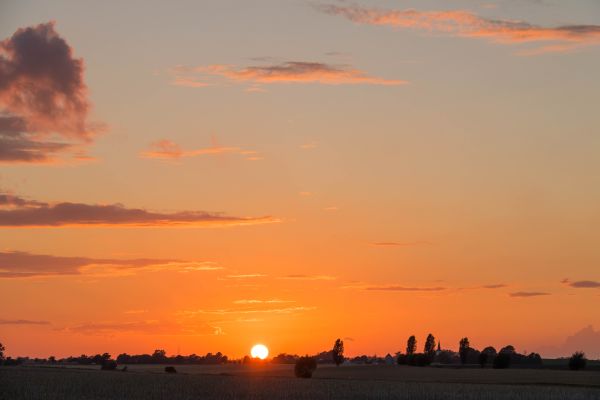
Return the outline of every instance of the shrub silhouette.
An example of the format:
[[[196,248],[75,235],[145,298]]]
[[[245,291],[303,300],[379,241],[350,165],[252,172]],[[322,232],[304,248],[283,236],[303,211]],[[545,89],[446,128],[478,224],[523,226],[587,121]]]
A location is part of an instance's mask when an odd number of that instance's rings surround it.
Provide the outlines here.
[[[314,371],[316,370],[317,366],[316,360],[313,358],[308,356],[305,356],[298,358],[295,364],[294,372],[296,377],[301,378],[311,378]]]
[[[587,360],[584,353],[580,351],[573,353],[569,360],[569,368],[572,370],[576,370],[585,369],[586,364]]]
[[[168,366],[166,367],[165,368],[165,372],[168,373],[177,373],[176,369],[174,369],[176,368],[172,366]]]
[[[108,371],[116,370],[117,366],[117,362],[114,360],[104,360],[101,364],[101,370],[110,370]]]
[[[498,369],[504,369],[509,367],[511,363],[511,354],[510,354],[506,352],[500,352],[494,359],[493,364],[493,368]]]

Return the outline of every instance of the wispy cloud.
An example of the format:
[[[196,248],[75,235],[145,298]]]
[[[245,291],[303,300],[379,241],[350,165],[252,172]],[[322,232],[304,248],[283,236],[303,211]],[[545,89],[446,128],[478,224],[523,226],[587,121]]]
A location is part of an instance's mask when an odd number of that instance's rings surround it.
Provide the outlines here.
[[[482,285],[481,288],[486,289],[495,289],[504,288],[508,286],[507,284],[499,283],[498,284],[494,284]]]
[[[292,300],[270,299],[265,300],[255,299],[242,299],[240,300],[236,300],[232,302],[235,304],[276,304],[291,303],[296,302]]]
[[[266,277],[267,275],[259,273],[251,273],[247,274],[231,274],[226,276],[226,278],[235,279],[248,279],[255,278]]]
[[[582,46],[596,45],[600,44],[600,25],[565,25],[554,27],[545,27],[532,24],[525,21],[484,18],[466,10],[422,11],[413,9],[397,10],[389,10],[349,5],[339,5],[327,4],[316,6],[320,11],[333,15],[341,16],[356,23],[374,25],[381,25],[407,29],[415,29],[463,37],[488,39],[494,42],[505,44],[517,44],[531,42],[544,42],[555,43],[538,49],[537,52],[566,51]]]
[[[166,139],[163,139],[151,144],[150,149],[140,153],[140,156],[144,158],[152,158],[166,160],[178,160],[184,158],[203,156],[214,156],[228,154],[236,154],[244,156],[246,160],[255,161],[263,158],[258,156],[256,151],[247,150],[237,147],[230,147],[214,145],[206,148],[187,150],[182,149],[178,144]]]
[[[443,291],[448,288],[442,287],[411,287],[396,285],[388,285],[386,286],[372,286],[364,288],[364,290],[371,291],[383,291],[404,292],[434,292]]]
[[[65,327],[61,331],[76,333],[85,335],[108,336],[113,336],[125,333],[132,333],[152,335],[195,336],[218,335],[222,334],[221,328],[209,324],[204,322],[184,322],[172,321],[150,320],[141,320],[139,321],[107,321],[87,323]]]
[[[320,281],[318,280],[328,281],[337,279],[336,277],[327,275],[316,275],[296,274],[289,274],[291,275],[282,276],[277,279],[294,280],[299,280]]]
[[[0,325],[49,325],[50,323],[51,322],[41,320],[37,320],[15,319],[0,319]]]
[[[48,163],[57,162],[59,156],[67,154],[76,160],[88,158],[82,148],[90,143],[100,130],[87,122],[90,106],[83,78],[84,67],[82,59],[74,58],[72,47],[56,32],[54,21],[30,27],[18,29],[11,37],[0,42],[0,163]]]
[[[230,82],[250,84],[252,88],[260,90],[260,84],[314,84],[335,85],[358,84],[381,85],[389,85],[393,86],[407,84],[406,80],[388,79],[372,76],[361,70],[345,65],[336,65],[318,62],[290,61],[279,64],[257,65],[242,67],[221,64],[193,67],[177,66],[170,71],[174,78],[173,84],[181,86],[200,87],[215,83],[211,78],[217,77],[224,78]]]
[[[377,242],[371,243],[372,246],[381,247],[410,247],[431,244],[428,242],[422,241],[404,242],[400,242],[390,241],[388,242]]]
[[[260,224],[278,222],[275,218],[269,216],[259,217],[239,217],[227,216],[221,213],[211,213],[203,211],[183,211],[171,213],[155,212],[138,208],[128,208],[120,204],[111,204],[107,205],[64,202],[52,203],[46,203],[33,200],[25,200],[16,196],[6,197],[0,198],[0,227],[52,227],[75,226],[135,226],[139,227],[150,226],[205,226],[230,226]],[[26,201],[20,205],[19,201]]]
[[[530,291],[521,291],[517,292],[514,292],[509,294],[510,297],[531,297],[546,296],[551,294],[546,292]]]
[[[569,279],[565,279],[560,282],[568,286],[573,288],[584,289],[593,289],[600,288],[600,282],[591,280],[571,281]]]
[[[65,257],[14,251],[0,252],[0,278],[21,278],[74,275],[115,276],[129,275],[142,271],[149,271],[166,270],[184,272],[221,270],[221,267],[212,262],[197,262],[163,259],[106,259],[82,257]]]
[[[252,308],[248,307],[240,308],[215,309],[209,310],[204,309],[183,311],[179,313],[186,316],[191,316],[199,314],[212,314],[217,315],[240,314],[290,314],[313,310],[317,307],[295,306],[297,307],[268,308]]]

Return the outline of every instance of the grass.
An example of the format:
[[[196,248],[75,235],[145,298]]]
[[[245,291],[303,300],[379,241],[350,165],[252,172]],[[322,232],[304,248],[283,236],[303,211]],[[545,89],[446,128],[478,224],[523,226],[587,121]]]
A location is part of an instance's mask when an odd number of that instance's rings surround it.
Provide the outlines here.
[[[65,399],[123,399],[140,400],[167,399],[171,400],[212,399],[315,399],[436,399],[600,399],[600,373],[593,371],[499,370],[447,370],[431,368],[376,366],[365,366],[319,367],[313,379],[302,380],[290,377],[291,370],[289,366],[264,366],[259,368],[235,365],[227,366],[177,366],[179,374],[165,374],[163,366],[129,366],[129,372],[113,371],[109,372],[82,368],[0,367],[0,400]]]

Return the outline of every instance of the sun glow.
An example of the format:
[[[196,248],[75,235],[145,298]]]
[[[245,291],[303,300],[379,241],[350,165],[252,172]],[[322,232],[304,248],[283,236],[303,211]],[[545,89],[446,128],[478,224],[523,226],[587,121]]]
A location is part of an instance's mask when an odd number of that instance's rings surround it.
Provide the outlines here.
[[[269,353],[268,349],[265,345],[261,344],[257,344],[253,346],[251,350],[251,354],[252,358],[257,358],[263,360],[267,358]]]

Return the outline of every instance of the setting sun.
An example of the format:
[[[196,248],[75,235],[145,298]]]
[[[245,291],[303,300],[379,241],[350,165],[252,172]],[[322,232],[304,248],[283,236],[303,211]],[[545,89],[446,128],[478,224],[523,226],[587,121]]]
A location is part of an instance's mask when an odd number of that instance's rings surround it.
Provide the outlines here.
[[[267,358],[269,354],[269,350],[268,349],[265,345],[261,344],[257,344],[253,346],[251,350],[251,354],[252,358],[257,358],[263,360]]]

